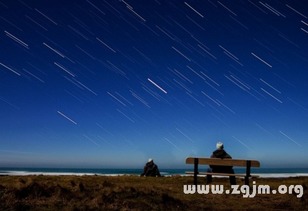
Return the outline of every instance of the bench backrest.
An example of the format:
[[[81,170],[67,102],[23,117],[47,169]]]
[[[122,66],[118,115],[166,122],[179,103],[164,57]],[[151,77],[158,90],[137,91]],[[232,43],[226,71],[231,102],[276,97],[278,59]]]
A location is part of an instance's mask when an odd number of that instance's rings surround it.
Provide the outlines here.
[[[260,162],[256,160],[247,160],[235,159],[231,159],[209,158],[196,158],[198,163],[198,164],[205,165],[212,165],[231,166],[240,166],[245,167],[247,166],[247,162],[250,162],[250,166],[253,167],[260,167]],[[193,157],[190,157],[186,158],[186,164],[195,164],[195,158]]]

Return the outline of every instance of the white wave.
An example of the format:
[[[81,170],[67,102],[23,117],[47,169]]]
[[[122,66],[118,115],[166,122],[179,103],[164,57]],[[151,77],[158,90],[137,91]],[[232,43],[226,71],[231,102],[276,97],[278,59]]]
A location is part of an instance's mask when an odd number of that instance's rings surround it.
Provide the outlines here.
[[[131,175],[135,175],[133,174],[110,174],[92,173],[86,173],[64,172],[38,172],[20,171],[2,171],[1,173],[0,171],[0,175],[17,176],[36,176],[40,175],[51,176],[118,176]]]
[[[32,176],[30,175],[36,176],[40,175],[53,176],[100,176],[123,176],[127,175],[134,176],[139,176],[139,174],[126,174],[120,173],[114,174],[110,173],[106,174],[98,173],[90,173],[62,172],[40,172],[20,171],[2,171],[1,170],[0,175],[19,176]],[[260,177],[261,178],[279,178],[298,177],[308,177],[308,173],[259,173],[261,174],[256,173],[252,173],[252,175],[256,175]],[[178,174],[174,175],[170,174],[167,172],[161,172],[161,173],[164,177],[181,176],[192,176],[194,175],[182,174]],[[201,177],[205,177],[205,175],[198,175]],[[226,177],[224,176],[216,176],[219,177]]]
[[[296,177],[307,177],[308,175],[308,173],[263,173],[259,174],[255,174],[258,175],[262,178],[281,178]]]
[[[0,175],[18,176],[22,176],[39,175],[44,175],[57,176],[74,175],[78,176],[87,175],[97,175],[99,174],[91,173],[83,173],[65,172],[37,172],[19,171],[8,171],[4,172],[0,172]]]

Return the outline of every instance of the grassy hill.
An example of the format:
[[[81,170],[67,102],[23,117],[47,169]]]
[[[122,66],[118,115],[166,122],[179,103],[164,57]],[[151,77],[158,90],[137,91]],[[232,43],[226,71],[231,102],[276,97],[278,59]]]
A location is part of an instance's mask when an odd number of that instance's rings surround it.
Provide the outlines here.
[[[291,194],[275,194],[257,195],[253,198],[243,198],[242,194],[235,195],[227,194],[190,194],[188,195],[183,193],[183,185],[188,184],[192,184],[194,178],[177,176],[171,177],[150,178],[134,176],[117,176],[113,177],[97,176],[0,176],[0,210],[240,210],[308,210],[308,177],[284,178],[259,178],[255,180],[257,184],[263,184],[268,185],[273,189],[277,189],[279,185],[302,185],[304,189],[304,194],[301,198],[297,198],[295,191]],[[214,178],[213,184],[221,185],[225,185],[225,189],[230,187],[228,178]],[[244,185],[243,181],[237,179],[239,185]],[[201,177],[198,181],[205,181]]]

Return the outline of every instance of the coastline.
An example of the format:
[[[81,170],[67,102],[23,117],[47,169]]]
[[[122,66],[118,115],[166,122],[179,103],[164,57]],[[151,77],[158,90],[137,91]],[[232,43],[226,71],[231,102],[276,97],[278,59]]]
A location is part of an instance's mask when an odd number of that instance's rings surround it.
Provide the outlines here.
[[[75,173],[77,172],[58,172],[28,171],[0,171],[0,176],[37,176],[41,175],[46,176],[107,176],[107,177],[111,176],[115,177],[116,176],[139,176],[139,174],[135,173],[128,174],[126,173],[97,173],[81,172]],[[281,178],[300,177],[308,177],[308,173],[254,173],[251,175],[256,175],[260,178]],[[184,173],[177,174],[177,173],[173,174],[165,173],[167,172],[162,172],[162,176],[167,177],[180,176],[184,177],[186,176],[190,176],[192,175],[187,175]],[[222,176],[217,176],[220,177],[224,177]],[[199,176],[202,177],[204,176]]]

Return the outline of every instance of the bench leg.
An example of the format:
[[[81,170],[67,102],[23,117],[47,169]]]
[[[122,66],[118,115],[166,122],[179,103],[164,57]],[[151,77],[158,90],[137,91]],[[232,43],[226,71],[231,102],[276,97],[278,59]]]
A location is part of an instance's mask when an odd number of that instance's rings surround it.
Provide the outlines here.
[[[246,172],[245,181],[245,185],[248,185],[249,187],[249,178],[250,174],[251,162],[252,161],[248,160],[246,162]]]
[[[236,185],[236,177],[234,176],[229,176],[230,184],[231,185]]]
[[[247,176],[245,176],[245,185],[248,185],[249,187],[249,177]]]
[[[199,173],[198,170],[198,158],[194,158],[194,185],[197,186],[197,177],[198,179],[197,174]]]

